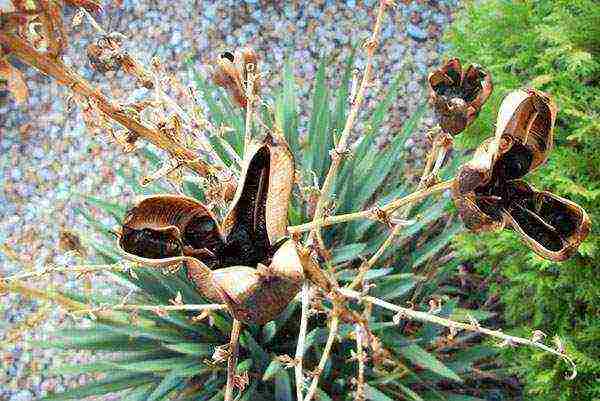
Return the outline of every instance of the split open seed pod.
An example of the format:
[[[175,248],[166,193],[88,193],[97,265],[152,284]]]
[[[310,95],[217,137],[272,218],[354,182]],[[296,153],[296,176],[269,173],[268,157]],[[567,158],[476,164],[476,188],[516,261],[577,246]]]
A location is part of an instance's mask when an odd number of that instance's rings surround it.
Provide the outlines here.
[[[514,229],[532,250],[546,259],[557,261],[565,260],[573,254],[590,232],[590,220],[585,210],[573,202],[546,191],[537,191],[520,179],[546,161],[552,146],[552,134],[556,113],[556,106],[546,94],[535,90],[519,91],[508,94],[500,108],[495,136],[484,141],[477,150],[472,160],[461,167],[452,190],[454,202],[465,225],[473,231],[492,231],[506,227]]]
[[[171,195],[159,195],[143,199],[126,216],[119,244],[126,253],[145,263],[162,267],[168,262],[186,262],[189,278],[203,295],[214,302],[226,303],[235,318],[246,323],[264,324],[277,316],[298,292],[304,275],[303,268],[294,243],[286,238],[287,215],[294,178],[294,163],[293,158],[283,138],[268,137],[265,141],[251,143],[244,159],[243,168],[236,194],[222,225],[218,224],[213,215],[201,203],[189,198]]]
[[[557,261],[566,260],[576,252],[578,247],[590,232],[591,222],[585,210],[574,202],[545,191],[537,191],[520,179],[509,182],[508,190],[511,194],[511,201],[503,211],[507,224],[518,233],[523,241],[537,254],[547,259]]]
[[[467,69],[463,70],[459,59],[455,58],[448,61],[445,65],[429,74],[428,81],[429,85],[430,101],[440,118],[440,125],[445,132],[455,135],[461,132],[474,121],[483,105],[489,97],[493,89],[491,75],[478,65],[470,65]]]
[[[233,52],[223,52],[216,61],[214,67],[212,74],[212,81],[217,85],[226,89],[229,94],[240,107],[245,108],[247,104],[246,88],[250,74],[254,76],[253,83],[253,94],[256,95],[260,92],[260,81],[258,63],[259,59],[253,49],[245,48]]]

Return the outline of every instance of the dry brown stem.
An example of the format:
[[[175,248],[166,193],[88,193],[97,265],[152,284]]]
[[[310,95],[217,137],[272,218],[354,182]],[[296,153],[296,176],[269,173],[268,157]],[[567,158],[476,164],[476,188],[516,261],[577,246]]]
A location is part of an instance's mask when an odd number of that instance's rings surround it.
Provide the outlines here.
[[[388,2],[381,0],[379,6],[377,17],[372,34],[369,40],[364,44],[367,54],[366,66],[360,86],[352,100],[352,105],[342,132],[337,145],[332,153],[332,161],[321,190],[314,215],[313,222],[318,222],[311,228],[311,232],[309,238],[309,243],[316,237],[321,248],[324,249],[324,245],[320,232],[321,226],[320,222],[324,213],[324,210],[329,198],[329,193],[342,160],[347,151],[347,143],[365,96],[366,89],[370,86],[373,67],[373,56],[378,46],[382,22]]]
[[[241,322],[235,319],[234,318],[231,332],[229,346],[229,353],[227,371],[227,381],[224,399],[226,401],[232,401],[233,397],[233,391],[234,387],[237,363],[238,352],[239,344],[239,338],[241,330]]]
[[[0,32],[0,43],[10,50],[11,54],[44,74],[53,78],[58,82],[89,101],[93,101],[104,115],[140,137],[147,140],[183,162],[189,168],[201,176],[217,173],[217,169],[202,160],[192,151],[160,132],[157,128],[145,124],[133,118],[122,110],[115,101],[110,99],[81,76],[67,66],[59,59],[55,59],[34,49],[30,44],[21,38],[12,34]]]

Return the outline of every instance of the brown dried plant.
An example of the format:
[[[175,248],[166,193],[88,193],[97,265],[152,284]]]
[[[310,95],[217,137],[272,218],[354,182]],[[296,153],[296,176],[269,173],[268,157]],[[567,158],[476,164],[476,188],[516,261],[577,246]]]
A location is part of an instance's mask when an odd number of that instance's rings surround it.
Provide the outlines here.
[[[219,135],[213,124],[196,111],[189,115],[163,92],[160,61],[154,59],[150,70],[126,52],[127,40],[119,33],[102,31],[91,15],[100,9],[97,1],[66,1],[79,8],[76,24],[85,18],[96,28],[98,36],[87,48],[88,61],[99,72],[120,69],[136,77],[139,84],[154,90],[156,98],[128,106],[108,97],[60,59],[68,43],[61,16],[66,3],[56,1],[12,2],[13,9],[0,15],[0,77],[8,83],[8,89],[19,101],[27,96],[21,74],[9,62],[15,58],[46,74],[65,87],[82,110],[91,129],[107,131],[127,151],[135,151],[137,140],[147,140],[169,154],[162,170],[146,176],[144,184],[185,168],[216,186],[209,206],[179,195],[163,194],[140,199],[126,216],[118,236],[123,258],[131,261],[114,265],[51,267],[41,273],[27,273],[2,279],[0,288],[51,300],[56,294],[27,287],[22,281],[37,274],[65,271],[87,274],[99,271],[115,270],[132,274],[141,266],[174,269],[186,265],[189,281],[213,304],[187,305],[178,297],[167,306],[122,304],[95,308],[58,296],[54,299],[75,314],[110,317],[116,311],[150,310],[161,315],[177,310],[203,311],[198,320],[208,318],[211,310],[226,309],[234,319],[229,344],[214,359],[228,361],[225,401],[232,401],[235,389],[242,390],[251,378],[237,373],[238,340],[244,324],[264,324],[275,318],[300,293],[302,311],[295,358],[286,362],[295,369],[297,401],[311,401],[315,397],[320,378],[338,334],[341,322],[353,324],[358,365],[355,400],[365,400],[365,364],[384,366],[389,358],[368,324],[372,308],[381,307],[397,313],[394,321],[414,321],[434,323],[449,328],[452,337],[461,329],[497,338],[505,345],[529,345],[557,355],[574,365],[564,350],[544,345],[538,335],[529,340],[482,327],[476,320],[464,323],[436,316],[440,303],[434,303],[428,312],[399,306],[369,295],[365,277],[408,223],[410,208],[424,198],[452,188],[460,215],[470,229],[496,229],[509,226],[522,235],[526,244],[543,257],[560,261],[573,253],[589,231],[589,220],[584,210],[572,202],[549,193],[536,191],[519,179],[545,161],[551,149],[556,108],[548,95],[534,91],[517,91],[507,97],[498,117],[496,136],[482,145],[471,162],[466,164],[455,179],[439,182],[437,175],[452,145],[452,138],[472,122],[492,91],[491,76],[480,67],[471,66],[464,72],[455,58],[429,76],[431,101],[441,121],[416,191],[377,207],[339,215],[327,215],[333,183],[349,151],[349,140],[373,77],[373,63],[385,14],[394,2],[381,0],[371,37],[365,43],[366,63],[360,83],[357,72],[350,96],[351,106],[343,130],[330,154],[332,162],[317,197],[311,222],[289,227],[287,217],[295,180],[294,158],[279,127],[265,129],[255,107],[261,102],[259,56],[250,48],[222,54],[216,61],[212,81],[226,89],[235,103],[246,112],[245,155],[227,168],[204,135]],[[321,234],[324,227],[360,219],[379,221],[392,231],[372,257],[362,263],[350,285],[341,286],[333,273],[324,267],[329,253]],[[327,315],[329,330],[325,348],[305,394],[303,359],[310,310]],[[230,206],[223,220],[211,210],[216,204]],[[79,246],[65,235],[65,246],[78,250]],[[152,109],[151,119],[142,112]]]

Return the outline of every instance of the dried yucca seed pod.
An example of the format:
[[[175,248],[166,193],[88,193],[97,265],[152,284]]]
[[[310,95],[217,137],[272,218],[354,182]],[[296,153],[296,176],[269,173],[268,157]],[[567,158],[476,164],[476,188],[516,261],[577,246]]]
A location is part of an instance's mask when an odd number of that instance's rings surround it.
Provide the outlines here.
[[[235,51],[235,53],[227,52],[222,53],[216,61],[212,73],[212,81],[217,85],[226,89],[236,104],[243,108],[247,106],[246,88],[250,74],[253,74],[253,94],[256,95],[260,92],[260,80],[258,62],[259,60],[257,54],[251,48],[245,48]]]
[[[119,244],[131,259],[156,266],[164,266],[168,263],[186,263],[188,278],[195,284],[199,292],[212,301],[227,304],[233,316],[242,322],[262,324],[276,317],[298,292],[304,276],[302,263],[297,253],[295,243],[286,238],[288,209],[294,178],[294,163],[292,155],[283,138],[267,137],[265,141],[251,143],[244,159],[242,174],[234,199],[221,228],[205,206],[193,199],[170,195],[161,195],[143,199],[126,216]]]
[[[440,117],[440,125],[445,132],[455,135],[461,132],[474,121],[483,105],[487,100],[493,89],[491,75],[478,65],[471,65],[464,71],[458,58],[453,58],[439,69],[430,73],[428,78],[430,102]]]
[[[557,261],[565,260],[573,254],[590,232],[590,221],[585,210],[575,203],[546,191],[538,192],[520,179],[545,161],[552,146],[552,133],[556,112],[556,108],[548,96],[538,91],[514,91],[507,96],[499,112],[496,136],[488,139],[478,148],[472,160],[461,167],[453,186],[452,194],[460,216],[467,227],[474,231],[491,231],[508,227],[514,229],[532,250],[546,259]]]

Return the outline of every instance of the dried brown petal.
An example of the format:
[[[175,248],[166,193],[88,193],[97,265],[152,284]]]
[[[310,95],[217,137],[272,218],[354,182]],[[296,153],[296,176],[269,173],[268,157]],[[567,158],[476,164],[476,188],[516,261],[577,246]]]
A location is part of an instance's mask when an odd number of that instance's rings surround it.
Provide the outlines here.
[[[261,241],[267,241],[268,245],[273,245],[287,235],[287,215],[294,178],[294,162],[293,157],[286,143],[282,138],[271,137],[263,144],[255,142],[250,145],[240,179],[240,183],[230,209],[223,223],[223,231],[228,239],[240,235],[241,230],[246,231]]]
[[[479,147],[473,159],[461,168],[453,185],[453,198],[461,218],[467,227],[474,231],[487,231],[500,229],[506,226],[513,228],[530,248],[544,258],[556,261],[565,260],[574,253],[590,231],[590,221],[585,210],[575,203],[545,191],[537,192],[522,180],[512,179],[516,174],[507,174],[513,171],[517,171],[520,164],[530,159],[518,158],[529,153],[519,140],[509,137],[494,137],[487,140]]]
[[[517,90],[508,94],[503,101],[499,109],[496,130],[496,137],[512,143],[513,145],[504,150],[501,158],[505,170],[498,172],[508,179],[520,178],[546,161],[553,145],[553,129],[556,117],[557,107],[548,95],[535,89]]]

